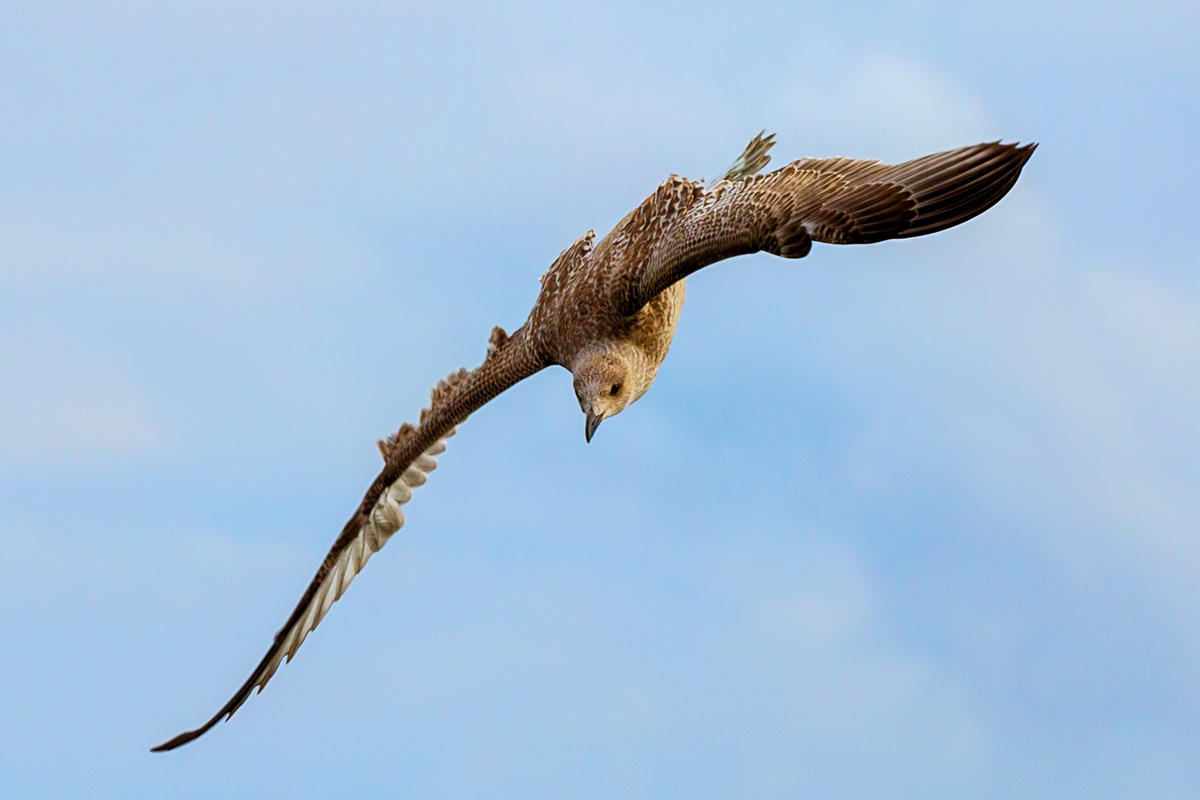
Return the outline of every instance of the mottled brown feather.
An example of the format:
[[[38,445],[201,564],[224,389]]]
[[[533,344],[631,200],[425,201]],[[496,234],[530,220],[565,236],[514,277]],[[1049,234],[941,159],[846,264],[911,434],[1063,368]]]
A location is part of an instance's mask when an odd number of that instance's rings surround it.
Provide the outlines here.
[[[1037,145],[980,144],[892,165],[842,158],[798,160],[764,176],[755,174],[768,163],[773,137],[759,134],[713,187],[672,175],[597,244],[591,230],[562,252],[542,277],[540,294],[525,324],[510,336],[498,327],[492,330],[484,363],[474,371],[460,370],[438,384],[416,426],[407,424],[377,445],[386,463],[327,554],[310,585],[250,678],[208,722],[153,749],[170,750],[195,739],[238,709],[257,685],[261,692],[285,653],[289,659],[368,558],[403,522],[397,522],[367,551],[362,542],[400,482],[422,463],[433,470],[435,447],[473,412],[511,386],[552,364],[571,369],[581,406],[591,401],[584,392],[609,393],[608,374],[619,375],[625,394],[605,401],[604,414],[617,413],[647,391],[669,349],[684,299],[684,278],[702,267],[731,256],[764,251],[791,258],[807,256],[813,242],[856,244],[929,234],[962,223],[997,203],[1010,189]]]
[[[835,244],[862,244],[934,233],[964,222],[997,203],[1011,187],[1036,147],[987,143],[939,153],[896,165],[840,158],[799,160],[771,173],[733,184],[719,184],[671,225],[671,232],[655,249],[653,258],[632,267],[638,276],[628,281],[616,301],[624,311],[635,309],[687,275],[724,258],[761,250],[792,258],[806,256],[813,241]]]

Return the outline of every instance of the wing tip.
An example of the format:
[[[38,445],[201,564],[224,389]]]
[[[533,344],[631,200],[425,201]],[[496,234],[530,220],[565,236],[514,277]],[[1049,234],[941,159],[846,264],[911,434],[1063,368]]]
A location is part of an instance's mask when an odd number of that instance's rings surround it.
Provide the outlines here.
[[[1030,142],[1023,144],[1016,142],[1006,144],[999,140],[989,145],[1004,150],[1009,151],[1019,158],[1022,165],[1029,160],[1039,146],[1039,142]]]
[[[949,157],[944,162],[932,164],[920,178],[917,199],[917,215],[911,227],[898,233],[895,238],[911,238],[942,231],[966,222],[997,204],[1013,187],[1039,143],[1007,143],[997,140],[939,154],[935,157]],[[911,163],[920,163],[926,159],[919,159]]]
[[[196,739],[208,730],[209,726],[205,726],[198,729],[182,733],[167,741],[157,746],[151,748],[149,752],[166,752],[175,749]]]

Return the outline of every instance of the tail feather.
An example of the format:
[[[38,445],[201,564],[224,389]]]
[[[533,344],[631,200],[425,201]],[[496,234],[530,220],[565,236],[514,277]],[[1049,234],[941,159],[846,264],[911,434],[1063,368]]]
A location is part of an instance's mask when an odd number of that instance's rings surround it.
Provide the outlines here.
[[[771,161],[768,152],[774,145],[774,134],[765,135],[764,129],[750,141],[740,156],[726,170],[719,180],[730,181],[739,181],[757,174]]]

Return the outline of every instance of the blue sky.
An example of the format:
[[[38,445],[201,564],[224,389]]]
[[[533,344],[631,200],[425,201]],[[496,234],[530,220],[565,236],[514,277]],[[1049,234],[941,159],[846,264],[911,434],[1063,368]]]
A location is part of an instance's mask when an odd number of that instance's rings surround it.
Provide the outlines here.
[[[605,5],[129,4],[0,6],[0,541],[10,562],[0,592],[0,788],[13,797],[1047,797],[1195,797],[1200,790],[1200,262],[1195,238],[1200,100],[1200,13],[1195,3],[898,3]],[[397,535],[264,693],[197,743],[164,757],[147,748],[206,719],[249,674],[379,465],[373,441],[414,416],[439,376],[481,360],[491,325],[519,326],[554,255],[590,227],[602,234],[670,173],[713,177],[760,128],[777,131],[776,165],[809,154],[901,159],[988,139],[1042,142],[1016,189],[986,216],[936,237],[857,248],[818,247],[799,263],[760,255],[722,263],[691,278],[681,328],[654,390],[587,445],[566,371],[545,372],[510,392],[465,423]]]

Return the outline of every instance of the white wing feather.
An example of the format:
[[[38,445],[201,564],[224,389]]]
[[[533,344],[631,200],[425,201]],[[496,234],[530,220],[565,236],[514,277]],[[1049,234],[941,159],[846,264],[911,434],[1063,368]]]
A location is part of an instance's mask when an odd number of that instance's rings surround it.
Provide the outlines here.
[[[420,455],[382,495],[355,537],[343,550],[334,566],[325,577],[300,618],[287,632],[285,642],[268,665],[255,685],[260,693],[283,661],[289,662],[303,643],[308,634],[318,626],[334,602],[339,599],[373,554],[379,550],[405,524],[405,516],[401,507],[411,499],[414,488],[423,485],[432,471],[439,465],[436,456],[446,451],[447,439],[455,434],[455,428]]]

